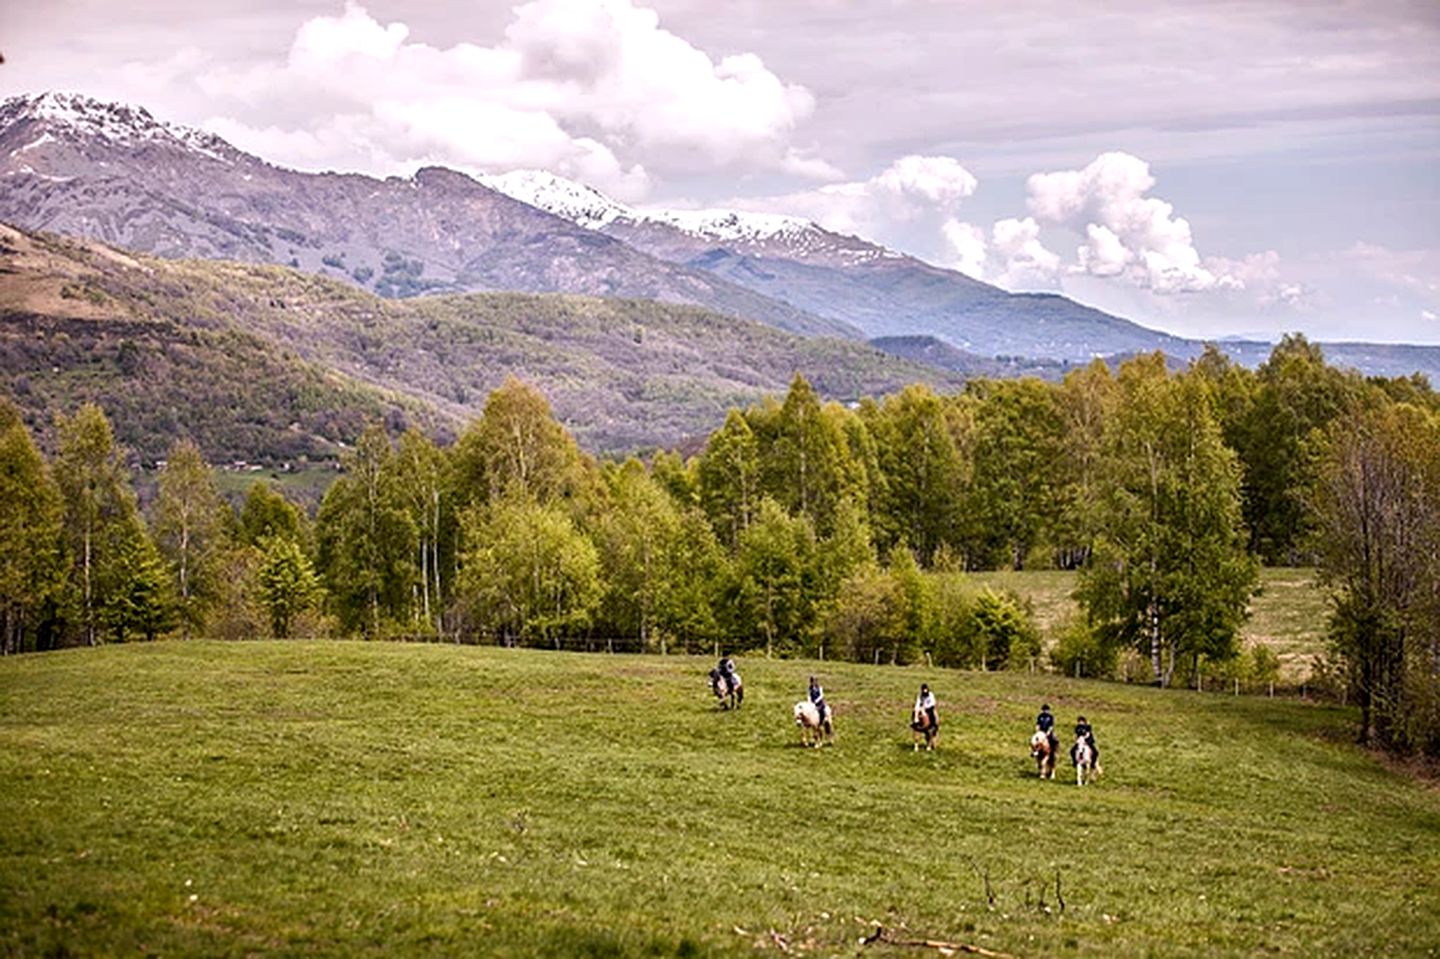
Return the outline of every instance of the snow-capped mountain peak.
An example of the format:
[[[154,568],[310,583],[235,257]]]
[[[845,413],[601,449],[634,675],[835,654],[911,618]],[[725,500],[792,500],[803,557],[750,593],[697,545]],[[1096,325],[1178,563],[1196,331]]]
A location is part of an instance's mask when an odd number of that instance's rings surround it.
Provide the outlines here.
[[[834,234],[810,220],[787,215],[721,209],[701,210],[647,209],[626,205],[587,185],[543,171],[521,170],[478,178],[483,185],[590,229],[611,234],[653,253],[674,257],[677,243],[690,246],[697,253],[706,249],[725,248],[746,255],[780,257],[799,260],[824,260],[839,264],[857,264],[875,260],[898,258],[902,255],[862,239]]]
[[[145,108],[128,104],[103,102],[83,95],[63,92],[48,92],[37,96],[16,96],[0,101],[0,130],[28,119],[40,123],[44,129],[37,140],[18,149],[22,150],[54,141],[56,132],[69,134],[72,139],[87,140],[101,139],[132,146],[163,144],[202,154],[213,159],[232,162],[239,152],[220,137],[192,127],[158,121]]]
[[[589,186],[542,170],[515,170],[504,174],[486,175],[476,178],[484,185],[496,191],[590,229],[599,229],[623,217],[634,219],[636,211]]]

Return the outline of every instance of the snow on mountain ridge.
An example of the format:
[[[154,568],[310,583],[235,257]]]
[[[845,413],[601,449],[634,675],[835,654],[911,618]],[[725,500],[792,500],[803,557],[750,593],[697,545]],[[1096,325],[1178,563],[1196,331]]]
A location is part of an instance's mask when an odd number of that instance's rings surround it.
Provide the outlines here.
[[[775,238],[793,239],[806,234],[820,234],[824,230],[811,221],[787,215],[724,210],[663,210],[632,207],[615,200],[590,186],[540,170],[519,170],[503,174],[480,176],[480,183],[516,199],[570,220],[586,228],[600,230],[618,221],[638,224],[656,223],[668,226],[698,238],[720,242],[759,241]]]
[[[122,103],[107,103],[79,94],[52,91],[36,96],[19,95],[0,101],[0,129],[24,119],[39,121],[84,137],[99,137],[122,143],[133,144],[169,142],[217,160],[231,163],[239,151],[217,135],[179,124],[157,121],[145,108]],[[47,132],[23,149],[33,148],[55,138]]]

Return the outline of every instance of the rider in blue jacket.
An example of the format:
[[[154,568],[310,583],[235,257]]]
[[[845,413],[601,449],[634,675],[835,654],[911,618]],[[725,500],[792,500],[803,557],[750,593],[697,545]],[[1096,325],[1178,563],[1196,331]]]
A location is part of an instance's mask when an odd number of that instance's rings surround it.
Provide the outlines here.
[[[1049,741],[1052,757],[1058,751],[1059,741],[1055,731],[1055,719],[1051,711],[1051,706],[1047,703],[1042,705],[1040,712],[1037,716],[1035,725],[1037,730],[1046,734]]]

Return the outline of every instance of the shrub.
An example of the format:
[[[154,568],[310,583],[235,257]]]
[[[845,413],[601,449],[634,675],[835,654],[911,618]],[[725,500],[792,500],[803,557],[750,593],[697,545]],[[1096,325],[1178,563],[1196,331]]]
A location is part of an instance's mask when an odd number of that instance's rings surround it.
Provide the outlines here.
[[[1066,675],[1081,677],[1107,677],[1115,674],[1118,658],[1118,650],[1105,642],[1079,618],[1074,618],[1065,625],[1050,655],[1051,663],[1056,670]]]

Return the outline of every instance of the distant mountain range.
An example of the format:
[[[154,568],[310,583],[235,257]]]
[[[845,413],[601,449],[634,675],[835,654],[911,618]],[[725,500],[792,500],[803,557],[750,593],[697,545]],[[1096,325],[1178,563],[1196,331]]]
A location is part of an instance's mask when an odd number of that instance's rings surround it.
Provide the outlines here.
[[[946,392],[960,388],[965,376],[897,358],[865,343],[830,337],[804,337],[704,309],[642,300],[551,294],[461,294],[387,300],[339,281],[273,265],[155,258],[85,241],[0,226],[0,392],[19,404],[33,428],[46,436],[54,414],[96,400],[110,413],[120,440],[147,462],[162,457],[173,439],[189,435],[214,461],[330,460],[371,421],[382,418],[395,430],[413,423],[439,435],[453,434],[481,410],[488,394],[512,373],[543,390],[559,418],[588,449],[607,453],[694,443],[722,423],[727,410],[782,392],[799,371],[827,398],[850,402],[922,381]]]
[[[393,298],[470,291],[564,292],[694,305],[802,335],[864,340],[947,371],[1059,372],[1092,358],[1161,350],[1183,360],[1199,353],[1202,343],[1160,333],[1054,294],[1016,294],[795,217],[727,211],[645,211],[626,206],[584,185],[533,170],[478,178],[431,166],[408,178],[292,172],[245,153],[213,135],[157,120],[144,109],[54,93],[0,102],[0,221],[102,241],[166,257],[193,257],[284,264]],[[1440,380],[1440,348],[1325,344],[1330,359],[1369,373],[1399,375],[1420,371]],[[1250,366],[1268,354],[1270,344],[1226,340],[1220,348]]]

